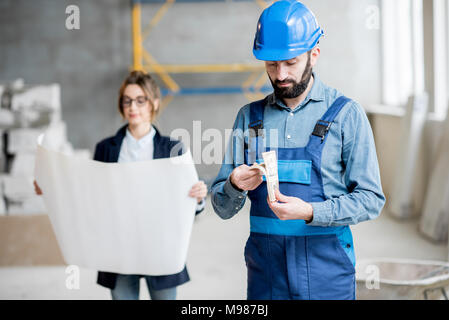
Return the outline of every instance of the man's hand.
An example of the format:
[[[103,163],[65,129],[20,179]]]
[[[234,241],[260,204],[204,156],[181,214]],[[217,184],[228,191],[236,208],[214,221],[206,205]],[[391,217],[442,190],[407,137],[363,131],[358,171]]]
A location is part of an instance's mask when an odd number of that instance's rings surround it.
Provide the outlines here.
[[[233,185],[238,188],[244,191],[248,191],[256,189],[263,181],[263,176],[261,175],[259,170],[252,169],[244,164],[239,166],[233,170],[230,176],[230,180]]]
[[[275,189],[276,202],[270,202],[268,196],[267,199],[268,205],[280,220],[288,220],[299,219],[309,221],[311,221],[313,217],[313,209],[311,204],[306,202],[299,198],[286,196],[280,193],[279,189]]]

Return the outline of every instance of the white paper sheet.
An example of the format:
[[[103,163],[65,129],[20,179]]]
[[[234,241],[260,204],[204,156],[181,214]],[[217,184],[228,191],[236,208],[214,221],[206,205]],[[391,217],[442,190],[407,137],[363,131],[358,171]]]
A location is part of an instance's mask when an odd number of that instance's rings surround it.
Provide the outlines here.
[[[126,274],[161,275],[180,272],[184,267],[195,213],[196,199],[189,197],[188,192],[198,179],[190,151],[178,157],[130,163],[106,163],[69,156],[45,148],[38,142],[34,176],[42,191],[48,214],[66,263],[98,270]]]

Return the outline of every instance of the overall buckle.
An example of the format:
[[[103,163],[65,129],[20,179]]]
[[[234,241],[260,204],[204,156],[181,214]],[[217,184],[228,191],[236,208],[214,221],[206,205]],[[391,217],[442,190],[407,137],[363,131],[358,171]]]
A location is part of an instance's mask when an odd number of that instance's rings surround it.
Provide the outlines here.
[[[321,138],[321,143],[323,142],[325,137],[329,130],[331,126],[332,122],[322,120],[318,120],[316,124],[312,133],[312,135],[317,136]]]
[[[263,122],[262,120],[258,120],[249,124],[248,126],[250,130],[249,131],[250,137],[255,137],[262,136],[263,138]]]

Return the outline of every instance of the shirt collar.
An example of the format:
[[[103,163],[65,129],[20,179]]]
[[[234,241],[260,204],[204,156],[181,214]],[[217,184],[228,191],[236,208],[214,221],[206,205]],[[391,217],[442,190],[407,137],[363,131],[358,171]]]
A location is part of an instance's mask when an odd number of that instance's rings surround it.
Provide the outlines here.
[[[138,140],[134,138],[128,128],[126,128],[126,138],[128,142],[134,145],[141,147],[143,147],[153,142],[153,139],[156,133],[156,130],[155,130],[152,125],[149,132],[144,136]]]
[[[325,98],[324,85],[317,75],[313,71],[312,74],[314,78],[314,82],[311,89],[306,97],[294,110],[295,110],[299,109],[307,104],[310,100],[317,101],[324,101]],[[277,104],[279,107],[284,108],[290,110],[283,102],[282,100],[276,97],[274,93],[272,93],[269,97],[269,102],[272,104]]]

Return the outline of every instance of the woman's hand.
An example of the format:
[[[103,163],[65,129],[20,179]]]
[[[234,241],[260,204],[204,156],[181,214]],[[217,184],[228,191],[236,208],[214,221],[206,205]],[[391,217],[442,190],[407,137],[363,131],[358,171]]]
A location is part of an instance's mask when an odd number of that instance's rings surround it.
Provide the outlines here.
[[[42,191],[36,181],[35,179],[33,183],[34,184],[35,192],[37,195],[41,195],[43,194]]]
[[[192,187],[189,192],[189,196],[197,199],[197,203],[200,203],[204,197],[205,198],[207,195],[207,188],[206,184],[202,181],[200,181],[195,184]]]

